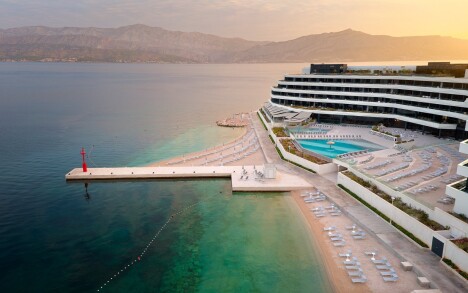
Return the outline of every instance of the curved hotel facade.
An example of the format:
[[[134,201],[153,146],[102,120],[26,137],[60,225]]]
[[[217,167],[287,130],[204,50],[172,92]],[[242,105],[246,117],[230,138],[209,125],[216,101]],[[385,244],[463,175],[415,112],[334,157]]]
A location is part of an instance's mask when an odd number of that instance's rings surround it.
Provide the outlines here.
[[[466,139],[468,128],[468,78],[443,77],[432,75],[408,75],[408,70],[404,74],[392,72],[388,73],[376,67],[356,70],[348,70],[346,64],[329,64],[313,65],[305,69],[305,74],[295,75],[286,75],[271,91],[270,105],[264,108],[274,121],[297,122],[310,117],[321,123],[370,124],[383,123],[387,126],[409,129],[418,129],[427,134],[431,133],[438,136]]]

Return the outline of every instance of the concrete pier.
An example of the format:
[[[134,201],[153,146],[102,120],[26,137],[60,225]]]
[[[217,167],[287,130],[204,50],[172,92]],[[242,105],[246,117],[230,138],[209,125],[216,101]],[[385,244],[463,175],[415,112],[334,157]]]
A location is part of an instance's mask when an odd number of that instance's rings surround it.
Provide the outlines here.
[[[190,167],[186,166],[184,167],[129,167],[107,168],[88,168],[87,172],[83,172],[81,168],[74,169],[65,175],[66,181],[71,181],[80,180],[84,181],[101,180],[127,180],[150,179],[173,179],[196,178],[230,178],[232,183],[232,191],[286,191],[306,189],[311,187],[310,183],[297,176],[288,173],[277,171],[275,179],[262,179],[256,178],[255,169],[263,172],[263,166],[243,166],[248,173],[244,176],[242,166],[196,166]]]

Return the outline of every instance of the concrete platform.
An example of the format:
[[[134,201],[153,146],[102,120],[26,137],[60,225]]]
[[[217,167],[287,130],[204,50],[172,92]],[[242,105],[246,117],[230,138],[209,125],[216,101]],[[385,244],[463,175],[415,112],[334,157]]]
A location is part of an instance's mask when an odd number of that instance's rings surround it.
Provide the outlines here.
[[[173,179],[196,178],[230,178],[232,183],[232,191],[287,191],[305,189],[312,187],[309,183],[298,176],[284,172],[276,171],[276,179],[256,179],[254,166],[243,166],[248,173],[241,178],[243,171],[242,166],[194,166],[192,167],[129,167],[107,168],[88,168],[87,172],[82,172],[81,168],[74,169],[65,175],[66,181],[74,181],[79,180],[83,181],[102,180],[128,180],[151,179]],[[257,170],[263,171],[263,166],[256,166]],[[248,176],[247,180],[244,179]]]

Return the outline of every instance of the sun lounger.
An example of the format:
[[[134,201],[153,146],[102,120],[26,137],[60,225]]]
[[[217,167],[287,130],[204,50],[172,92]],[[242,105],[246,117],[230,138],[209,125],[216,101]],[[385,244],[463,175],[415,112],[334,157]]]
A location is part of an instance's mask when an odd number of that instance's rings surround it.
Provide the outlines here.
[[[372,260],[374,264],[385,264],[389,262],[387,260],[384,256],[382,259],[378,260]]]
[[[347,257],[351,256],[351,252],[347,252],[349,253],[341,253],[337,254],[340,256],[338,257]]]
[[[358,263],[357,261],[355,265],[347,265],[344,267],[348,270],[357,270],[361,269],[359,261]]]
[[[332,216],[341,216],[342,213],[340,212],[333,212],[329,214]]]
[[[390,277],[383,277],[383,280],[386,282],[394,282],[398,280],[399,279],[397,275],[396,274]]]
[[[341,247],[345,245],[345,241],[340,241],[342,242],[336,242],[332,244],[336,247]]]
[[[325,214],[321,213],[323,214],[316,214],[314,215],[318,218],[324,217],[327,215]]]
[[[376,265],[376,268],[379,270],[388,270],[394,268],[388,263],[384,265]]]
[[[381,276],[391,276],[396,275],[396,273],[394,269],[392,268],[388,271],[386,271],[380,272]]]
[[[346,226],[345,229],[348,230],[355,230],[357,226],[355,225],[351,225],[353,226]]]
[[[343,238],[341,237],[331,237],[330,239],[332,242],[343,241]]]
[[[364,235],[356,235],[351,237],[353,237],[353,239],[358,240],[363,240],[367,237]]]
[[[350,260],[348,261],[343,261],[343,264],[348,265],[355,265],[358,263],[354,260]]]
[[[330,226],[328,227],[324,227],[323,230],[326,231],[333,231],[337,228],[334,226]]]
[[[327,233],[329,237],[342,237],[342,234],[338,233],[335,233],[329,232]]]
[[[353,284],[354,283],[364,283],[368,280],[367,279],[365,275],[362,275],[361,278],[358,278],[352,279]]]
[[[363,273],[362,269],[358,269],[357,271],[348,271],[348,275],[351,276],[355,276],[360,277],[364,274]]]

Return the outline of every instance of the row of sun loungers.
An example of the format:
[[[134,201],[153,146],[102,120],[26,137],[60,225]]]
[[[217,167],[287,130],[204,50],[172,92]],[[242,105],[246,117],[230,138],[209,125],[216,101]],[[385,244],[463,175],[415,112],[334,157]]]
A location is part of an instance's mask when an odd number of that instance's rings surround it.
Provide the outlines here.
[[[318,134],[303,134],[298,133],[294,134],[294,136],[299,139],[359,139],[362,137],[359,135],[338,135]]]
[[[368,163],[374,159],[374,157],[375,156],[371,155],[369,157],[364,160],[359,162],[360,164],[364,164]]]
[[[410,192],[413,194],[417,194],[429,192],[435,190],[439,189],[438,188],[438,186],[433,185],[430,185],[420,188],[415,189]]]
[[[381,275],[384,282],[394,282],[398,280],[399,279],[397,274],[394,268],[393,268],[385,257],[382,257],[382,259],[375,259],[375,254],[377,253],[373,253],[372,256],[371,260],[375,265],[376,269],[379,270],[380,275]]]
[[[442,203],[447,205],[450,204],[454,204],[455,200],[454,198],[447,196],[443,197],[441,199],[437,200],[437,202]]]
[[[364,169],[366,170],[370,170],[383,167],[384,166],[388,165],[394,162],[392,161],[394,160],[387,160],[382,162],[381,162],[370,165],[365,167]]]
[[[421,180],[417,180],[415,181],[411,181],[401,185],[397,187],[396,186],[396,190],[401,191],[401,190],[405,190],[414,186],[418,185],[420,181]]]
[[[396,181],[402,178],[417,175],[415,174],[419,174],[427,170],[431,167],[431,164],[425,164],[420,167],[416,169],[401,173],[397,175],[386,180],[386,182],[391,182]]]
[[[447,184],[455,182],[465,177],[462,176],[457,174],[453,174],[455,175],[451,175],[449,178],[445,178],[447,179],[440,181]]]
[[[233,145],[227,146],[216,150],[191,157],[183,158],[177,161],[169,162],[168,161],[168,165],[172,165],[197,159],[205,157],[207,157],[214,154],[219,153],[221,154],[222,152],[232,148],[240,147],[243,148],[243,144],[248,144],[250,141],[250,143],[254,140],[256,140],[255,133],[253,129],[251,129],[248,133],[241,138],[239,142],[238,142]]]
[[[403,163],[402,163],[389,169],[382,169],[381,171],[376,173],[375,176],[379,177],[387,175],[407,168],[410,166],[410,163],[405,162]]]
[[[343,261],[343,265],[344,264],[347,271],[348,275],[353,283],[363,283],[367,282],[367,277],[365,276],[360,263],[357,258],[358,257],[354,257],[351,259],[349,258],[350,254],[346,254],[346,260]]]

